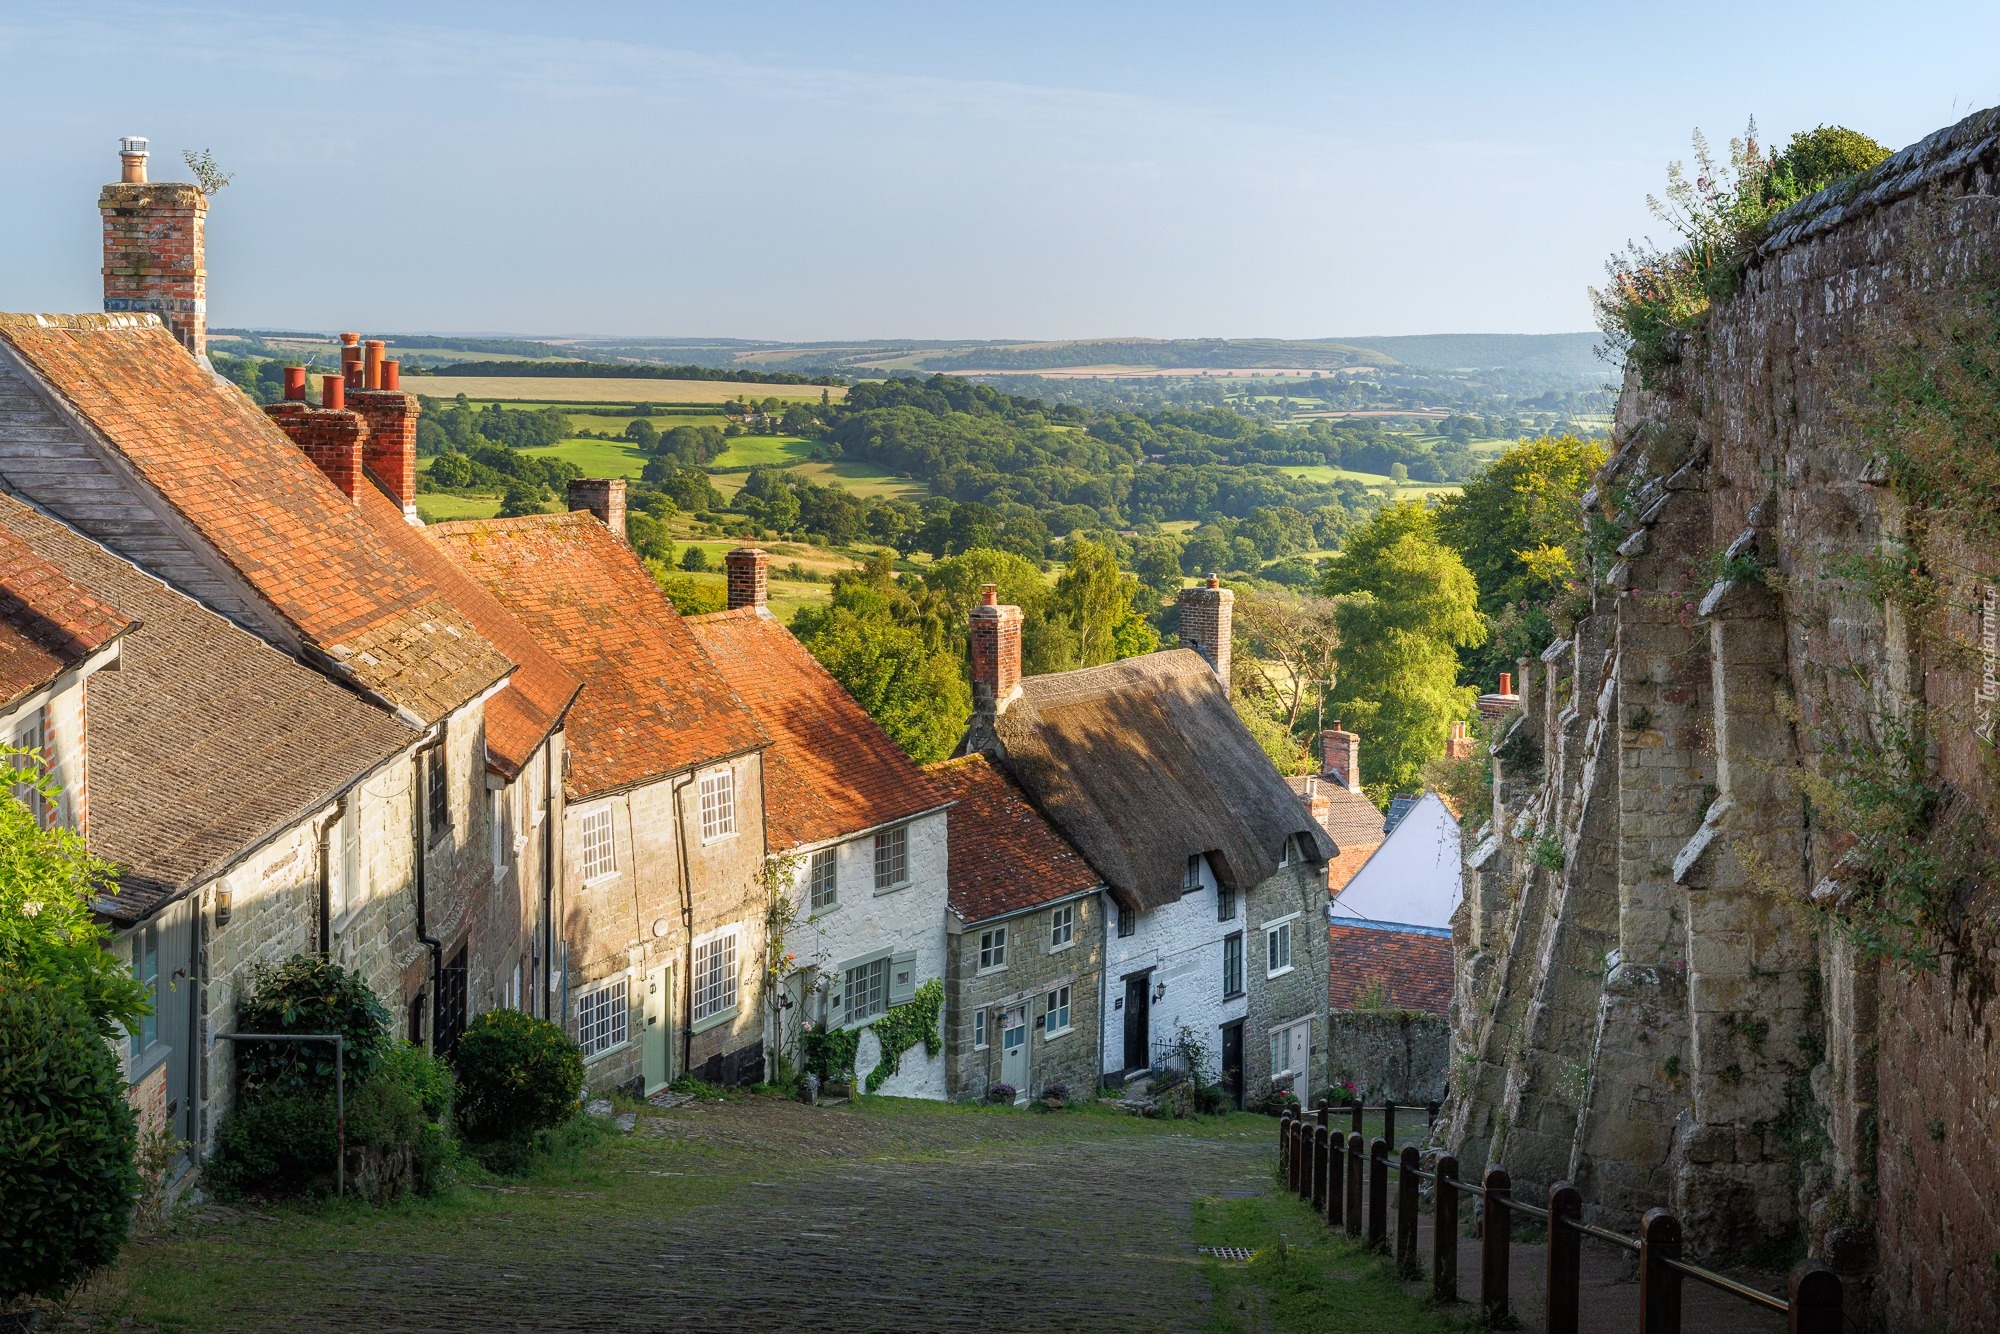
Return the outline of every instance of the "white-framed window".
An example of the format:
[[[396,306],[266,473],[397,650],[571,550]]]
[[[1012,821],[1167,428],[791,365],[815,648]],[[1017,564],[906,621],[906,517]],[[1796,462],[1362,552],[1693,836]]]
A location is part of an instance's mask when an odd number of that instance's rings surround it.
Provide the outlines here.
[[[1244,943],[1242,932],[1233,932],[1223,939],[1223,978],[1224,998],[1230,998],[1244,993]]]
[[[31,753],[11,757],[10,764],[20,768],[44,773],[48,771],[47,757],[43,750],[43,733],[38,711],[30,720],[21,724],[10,743],[14,749]],[[47,826],[49,813],[47,800],[35,786],[28,784],[14,786],[13,795],[34,813],[38,825]]]
[[[808,894],[810,909],[814,912],[828,910],[838,905],[837,849],[827,848],[811,853],[808,871]]]
[[[705,843],[736,834],[734,770],[728,766],[721,766],[703,773],[699,780],[699,802],[701,841]]]
[[[617,870],[615,850],[613,812],[612,807],[608,804],[586,812],[580,818],[580,851],[582,875],[586,882],[615,874]]]
[[[887,1011],[890,960],[886,955],[845,968],[843,976],[845,1023],[865,1022]]]
[[[985,972],[1006,967],[1007,929],[1004,925],[981,932],[979,972]]]
[[[985,1049],[988,1045],[988,1026],[987,1012],[984,1008],[973,1011],[973,1049]]]
[[[902,887],[908,882],[908,826],[901,826],[874,835],[873,856],[875,892],[880,893]]]
[[[738,930],[732,927],[703,940],[698,940],[694,948],[693,976],[695,989],[693,1001],[693,1021],[697,1023],[732,1011],[738,1003]]]
[[[586,1058],[609,1051],[624,1044],[629,1037],[629,986],[627,977],[620,976],[581,994],[577,1003],[578,1041]]]
[[[1236,917],[1236,896],[1233,890],[1218,883],[1216,891],[1218,921],[1233,921]]]
[[[1128,938],[1136,934],[1136,925],[1137,913],[1134,907],[1120,902],[1117,906],[1117,935],[1122,938]]]
[[[905,953],[892,956],[891,961],[888,1004],[892,1007],[913,1001],[916,989],[915,974],[915,953]]]
[[[1270,1030],[1272,1078],[1276,1079],[1289,1075],[1303,1075],[1309,1070],[1312,1020],[1307,1018]]]
[[[1054,951],[1067,948],[1075,942],[1075,929],[1076,907],[1073,903],[1057,907],[1051,912],[1050,951]]]
[[[1188,856],[1184,872],[1183,888],[1184,892],[1199,888],[1201,883],[1201,871],[1202,857],[1199,853]]]
[[[1292,969],[1292,918],[1278,922],[1265,924],[1265,933],[1267,952],[1267,977],[1275,977]]]
[[[1042,1027],[1045,1038],[1055,1037],[1070,1031],[1071,986],[1065,984],[1046,994]]]

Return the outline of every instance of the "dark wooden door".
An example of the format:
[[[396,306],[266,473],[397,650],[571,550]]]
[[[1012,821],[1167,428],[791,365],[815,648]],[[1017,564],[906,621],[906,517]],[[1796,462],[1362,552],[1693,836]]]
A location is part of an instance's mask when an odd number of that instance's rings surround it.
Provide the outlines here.
[[[1150,1038],[1150,973],[1142,973],[1126,979],[1124,1010],[1124,1068],[1128,1071],[1147,1068],[1151,1065]]]
[[[1243,1079],[1242,1066],[1243,1022],[1239,1020],[1224,1025],[1221,1033],[1220,1058],[1222,1086],[1234,1107],[1240,1110],[1243,1105]]]

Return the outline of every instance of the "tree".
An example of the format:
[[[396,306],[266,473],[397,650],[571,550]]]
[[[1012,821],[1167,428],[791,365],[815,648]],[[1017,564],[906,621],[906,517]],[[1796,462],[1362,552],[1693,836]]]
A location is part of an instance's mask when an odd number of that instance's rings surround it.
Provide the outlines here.
[[[660,431],[650,420],[635,419],[626,426],[623,433],[624,438],[630,440],[641,452],[650,454],[656,452],[660,439]]]
[[[102,1037],[113,1038],[151,1011],[151,1000],[123,963],[103,949],[107,932],[90,910],[91,900],[116,894],[115,867],[90,855],[81,834],[61,824],[45,828],[20,797],[35,793],[43,804],[55,802],[60,791],[28,751],[0,747],[0,841],[0,986],[41,988],[87,1015]]]
[[[548,513],[550,503],[547,489],[535,483],[516,479],[507,485],[498,514],[501,519]]]
[[[962,733],[971,709],[970,691],[954,659],[926,645],[920,634],[882,615],[865,615],[851,606],[834,605],[801,627],[798,617],[793,628],[810,652],[895,742],[921,764],[947,758]]]
[[[1333,705],[1369,742],[1362,749],[1364,783],[1383,796],[1418,782],[1424,763],[1445,750],[1451,722],[1469,716],[1478,691],[1458,685],[1458,649],[1482,643],[1488,631],[1478,610],[1476,584],[1460,556],[1438,540],[1436,514],[1414,501],[1387,506],[1350,538],[1341,552],[1327,563],[1322,593],[1348,599],[1336,615],[1341,644]]]
[[[1050,619],[1065,619],[1075,634],[1075,658],[1068,666],[1083,667],[1099,665],[1158,647],[1158,637],[1138,607],[1139,585],[1137,578],[1121,571],[1109,547],[1075,534],[1069,540],[1066,567],[1056,583]]]
[[[1436,510],[1438,537],[1459,553],[1479,588],[1479,606],[1495,633],[1483,649],[1463,655],[1474,684],[1489,686],[1520,657],[1538,655],[1555,637],[1560,604],[1583,576],[1585,524],[1580,497],[1606,456],[1601,445],[1570,435],[1519,441]]]
[[[1319,700],[1323,714],[1325,697],[1335,678],[1340,641],[1338,616],[1343,600],[1318,596],[1246,590],[1237,594],[1232,637],[1237,646],[1232,655],[1237,674],[1261,677],[1264,693],[1276,703],[1286,734],[1296,735],[1306,703]]]

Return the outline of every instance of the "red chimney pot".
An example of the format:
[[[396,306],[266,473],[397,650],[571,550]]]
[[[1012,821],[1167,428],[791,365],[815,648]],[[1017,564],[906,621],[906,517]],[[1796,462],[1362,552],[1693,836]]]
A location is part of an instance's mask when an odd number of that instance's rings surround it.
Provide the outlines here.
[[[400,388],[400,371],[399,362],[395,360],[384,360],[381,364],[381,389],[398,392]]]
[[[385,344],[380,340],[368,340],[364,345],[364,364],[363,387],[370,389],[381,389],[381,367]]]
[[[339,410],[345,408],[345,386],[343,378],[338,376],[323,376],[322,381],[322,406],[327,409]]]
[[[992,606],[997,605],[997,584],[986,583],[981,585],[981,605]]]
[[[1497,693],[1504,695],[1514,694],[1512,673],[1502,672],[1499,676],[1499,688]]]
[[[288,366],[283,369],[284,381],[284,399],[303,402],[307,395],[307,377],[305,368],[301,366]]]

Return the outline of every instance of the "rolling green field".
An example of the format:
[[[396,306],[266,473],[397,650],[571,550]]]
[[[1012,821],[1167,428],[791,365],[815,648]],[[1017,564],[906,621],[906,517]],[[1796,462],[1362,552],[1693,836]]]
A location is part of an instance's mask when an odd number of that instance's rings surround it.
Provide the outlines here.
[[[733,439],[723,453],[710,464],[711,470],[765,466],[781,466],[805,460],[811,445],[807,440],[797,437],[744,435]]]
[[[1324,482],[1347,481],[1359,482],[1372,488],[1393,488],[1400,499],[1456,494],[1461,488],[1454,484],[1396,483],[1386,476],[1380,474],[1366,473],[1323,465],[1284,465],[1280,470],[1288,475],[1304,480]]]

